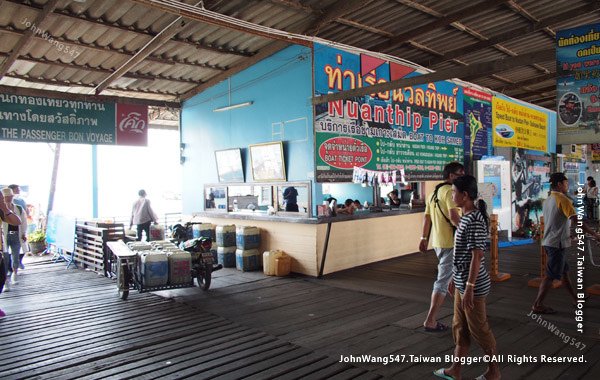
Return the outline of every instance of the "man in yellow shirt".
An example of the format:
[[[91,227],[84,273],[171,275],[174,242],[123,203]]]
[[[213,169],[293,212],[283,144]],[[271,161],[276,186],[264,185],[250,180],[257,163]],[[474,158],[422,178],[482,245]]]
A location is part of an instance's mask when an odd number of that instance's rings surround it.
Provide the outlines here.
[[[439,261],[438,266],[438,275],[433,287],[429,312],[423,324],[425,331],[432,332],[439,332],[447,330],[449,326],[437,321],[437,314],[444,301],[452,274],[454,238],[454,231],[460,220],[460,213],[452,199],[452,184],[455,179],[465,174],[463,165],[457,162],[451,162],[445,165],[443,172],[444,182],[437,185],[435,189],[427,199],[423,225],[423,231],[418,251],[425,253],[430,242],[435,251]]]

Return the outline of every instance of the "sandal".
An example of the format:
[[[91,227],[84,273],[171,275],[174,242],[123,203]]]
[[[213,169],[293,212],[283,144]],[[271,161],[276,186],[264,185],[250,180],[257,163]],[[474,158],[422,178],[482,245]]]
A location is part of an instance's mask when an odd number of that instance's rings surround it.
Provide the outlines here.
[[[441,368],[434,371],[433,372],[434,375],[443,379],[450,380],[455,380],[454,377],[445,374],[445,369],[443,368]]]
[[[427,332],[443,332],[447,330],[448,330],[448,326],[438,321],[435,327],[428,327],[424,326],[424,330]]]
[[[531,311],[536,314],[556,314],[556,311],[553,309],[549,307],[545,307],[541,309],[538,309],[532,308]]]

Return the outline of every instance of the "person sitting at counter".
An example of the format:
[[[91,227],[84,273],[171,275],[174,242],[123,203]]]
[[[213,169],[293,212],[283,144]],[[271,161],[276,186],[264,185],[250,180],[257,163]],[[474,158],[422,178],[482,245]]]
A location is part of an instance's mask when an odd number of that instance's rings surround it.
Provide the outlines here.
[[[393,208],[399,208],[401,203],[401,201],[399,197],[399,194],[397,189],[395,189],[390,192],[387,195],[390,202],[390,207]]]
[[[285,189],[283,193],[283,198],[285,202],[285,211],[290,212],[298,212],[299,210],[298,203],[297,205],[297,200],[298,192],[295,187],[291,186]]]
[[[343,214],[352,215],[354,212],[356,208],[353,200],[349,198],[345,200],[344,205],[338,208],[337,211],[338,214]]]
[[[354,205],[356,210],[359,210],[363,208],[363,207],[359,200],[357,199],[356,198],[353,202]]]

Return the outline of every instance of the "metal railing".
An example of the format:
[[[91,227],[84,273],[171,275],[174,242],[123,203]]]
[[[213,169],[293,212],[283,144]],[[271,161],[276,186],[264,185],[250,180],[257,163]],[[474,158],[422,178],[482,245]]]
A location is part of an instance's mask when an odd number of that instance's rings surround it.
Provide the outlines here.
[[[170,213],[164,213],[159,219],[159,223],[164,226],[165,235],[169,235],[169,229],[174,225],[181,222],[182,212],[172,212]],[[108,221],[110,220],[114,223],[122,223],[125,227],[125,229],[128,229],[131,218],[127,216],[116,216],[114,217],[102,218]]]

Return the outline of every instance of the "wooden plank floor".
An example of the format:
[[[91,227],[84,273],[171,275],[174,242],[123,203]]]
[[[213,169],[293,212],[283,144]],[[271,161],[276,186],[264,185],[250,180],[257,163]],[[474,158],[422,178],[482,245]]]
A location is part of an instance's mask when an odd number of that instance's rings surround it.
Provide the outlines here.
[[[451,333],[424,333],[420,327],[427,309],[436,263],[434,255],[430,253],[406,256],[314,279],[300,276],[285,278],[266,277],[256,272],[244,273],[229,269],[216,272],[213,285],[208,293],[192,288],[140,294],[131,292],[129,301],[118,300],[113,281],[89,272],[64,268],[63,264],[38,263],[29,265],[12,291],[0,295],[0,306],[9,315],[0,321],[0,379],[79,379],[165,379],[178,378],[269,379],[374,379],[378,378],[409,379],[433,378],[431,372],[447,363],[410,362],[398,363],[340,363],[340,355],[406,355],[440,358],[452,353],[453,343]],[[582,350],[576,349],[527,315],[537,290],[526,286],[527,280],[538,274],[538,255],[535,245],[501,249],[501,271],[512,273],[512,280],[494,285],[488,300],[490,322],[501,354],[525,357],[584,355],[587,362],[574,364],[510,363],[505,360],[501,365],[504,379],[599,379],[600,373],[600,297],[594,297],[585,304],[585,334],[576,333],[572,307],[564,289],[555,289],[549,295],[548,304],[558,310],[559,314],[543,317],[560,331],[587,346]],[[600,283],[600,270],[587,263],[584,277],[587,284]],[[465,367],[464,378],[473,378],[484,371],[486,365],[479,363]],[[451,302],[447,300],[440,314],[443,322],[450,323],[452,318]],[[480,349],[474,346],[470,355],[482,356]]]

